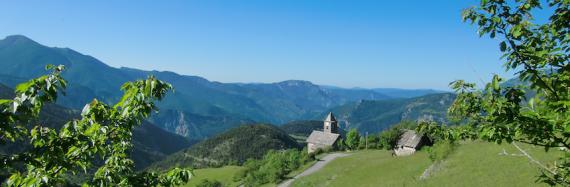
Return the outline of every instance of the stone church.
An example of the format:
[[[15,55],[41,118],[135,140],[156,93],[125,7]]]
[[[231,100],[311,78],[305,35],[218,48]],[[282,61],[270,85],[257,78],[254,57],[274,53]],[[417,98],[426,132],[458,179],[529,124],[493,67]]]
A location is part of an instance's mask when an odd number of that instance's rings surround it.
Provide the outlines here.
[[[335,118],[331,111],[327,116],[324,121],[323,127],[323,131],[318,131],[314,130],[306,140],[308,148],[308,152],[311,153],[315,151],[320,148],[323,149],[329,147],[335,148],[340,138],[338,123]]]

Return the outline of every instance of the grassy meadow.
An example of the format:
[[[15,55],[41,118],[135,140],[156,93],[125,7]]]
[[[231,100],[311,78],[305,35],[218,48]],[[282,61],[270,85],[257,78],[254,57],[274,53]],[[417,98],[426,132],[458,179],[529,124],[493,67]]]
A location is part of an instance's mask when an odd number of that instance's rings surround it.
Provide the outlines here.
[[[321,170],[311,175],[297,179],[292,186],[414,186],[546,186],[535,182],[540,172],[536,165],[532,163],[525,157],[511,144],[498,145],[485,142],[463,142],[457,148],[430,176],[422,180],[418,179],[422,174],[432,163],[426,151],[420,151],[411,156],[394,158],[389,151],[377,150],[359,151],[350,156],[335,160]],[[544,163],[553,163],[561,152],[554,149],[546,153],[540,148],[518,143],[520,146],[536,159]],[[505,151],[509,155],[504,155]]]
[[[224,166],[226,167],[216,168],[197,169],[193,171],[195,175],[185,186],[189,187],[193,187],[199,184],[202,180],[206,179],[211,180],[215,180],[219,181],[225,186],[238,186],[241,184],[238,182],[234,182],[233,180],[233,176],[243,167],[237,166]]]
[[[233,180],[234,175],[242,169],[245,169],[240,166],[227,166],[219,168],[215,168],[197,169],[193,171],[195,175],[185,186],[189,187],[193,187],[199,184],[202,180],[206,179],[211,181],[212,180],[216,180],[222,182],[223,186],[230,187],[235,187],[241,185],[240,181],[236,182]],[[288,174],[286,178],[291,178],[301,173],[305,170],[312,166],[316,161],[312,161],[302,166],[298,169]],[[269,187],[276,186],[276,184],[265,184],[264,187]],[[318,158],[323,158],[321,157],[325,155],[319,155]]]

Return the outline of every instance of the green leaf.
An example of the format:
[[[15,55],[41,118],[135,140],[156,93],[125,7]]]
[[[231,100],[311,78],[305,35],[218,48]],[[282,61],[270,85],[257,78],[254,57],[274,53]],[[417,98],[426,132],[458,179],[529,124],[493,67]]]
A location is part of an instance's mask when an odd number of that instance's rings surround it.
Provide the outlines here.
[[[56,67],[52,64],[48,64],[45,66],[45,70],[50,70]]]
[[[27,91],[30,87],[34,85],[34,81],[27,81],[29,82],[22,83],[16,86],[16,89],[15,89],[17,93],[22,93]]]
[[[92,124],[85,132],[86,137],[87,136],[91,136],[100,129],[101,126],[97,123]]]
[[[503,40],[500,44],[500,48],[501,52],[505,52],[507,47],[505,40],[504,42]]]
[[[513,36],[513,37],[518,38],[520,35],[521,37],[521,27],[520,25],[516,25],[511,31],[511,32]]]
[[[13,100],[4,99],[0,99],[0,105],[7,104],[13,101]]]

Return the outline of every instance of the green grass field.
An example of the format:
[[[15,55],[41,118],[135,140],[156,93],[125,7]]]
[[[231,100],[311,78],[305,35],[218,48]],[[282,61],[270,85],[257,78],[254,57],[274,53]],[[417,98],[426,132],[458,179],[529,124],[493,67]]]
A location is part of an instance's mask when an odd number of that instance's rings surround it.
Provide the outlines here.
[[[211,180],[215,180],[219,181],[225,186],[239,186],[240,182],[235,182],[232,180],[234,175],[243,167],[237,166],[224,166],[226,167],[216,168],[198,169],[194,171],[195,176],[191,179],[189,183],[184,186],[192,187],[195,186],[205,179]]]
[[[455,152],[450,155],[443,163],[440,169],[424,180],[418,179],[422,174],[432,163],[425,151],[421,151],[411,156],[394,158],[389,151],[376,150],[355,152],[353,155],[335,160],[321,170],[311,175],[299,179],[294,182],[293,186],[546,186],[535,181],[540,172],[536,165],[530,162],[526,157],[517,155],[521,153],[512,145],[508,144],[497,145],[484,142],[467,142],[458,146]],[[544,163],[552,163],[563,152],[555,150],[545,153],[542,148],[518,144],[536,159]],[[518,154],[514,156],[500,155],[504,150],[510,154]]]
[[[219,168],[214,168],[198,169],[194,171],[195,176],[191,179],[189,183],[183,186],[193,187],[199,184],[204,179],[220,181],[225,187],[235,187],[240,185],[240,182],[234,182],[233,179],[234,175],[240,170],[244,167],[236,166],[226,166]],[[313,165],[317,161],[313,161],[308,163],[296,170],[287,175],[287,178],[291,178]],[[276,186],[276,184],[266,184],[262,187],[269,187]],[[318,158],[319,158],[325,155],[319,155]]]

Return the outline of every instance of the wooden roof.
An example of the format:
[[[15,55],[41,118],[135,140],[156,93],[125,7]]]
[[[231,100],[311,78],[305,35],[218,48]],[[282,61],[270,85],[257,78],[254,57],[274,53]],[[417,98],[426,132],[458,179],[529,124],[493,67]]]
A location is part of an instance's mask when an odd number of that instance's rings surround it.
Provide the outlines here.
[[[419,144],[420,143],[423,136],[422,135],[418,135],[415,131],[411,130],[406,130],[400,137],[400,138],[397,144],[398,147],[401,146],[416,148]]]

